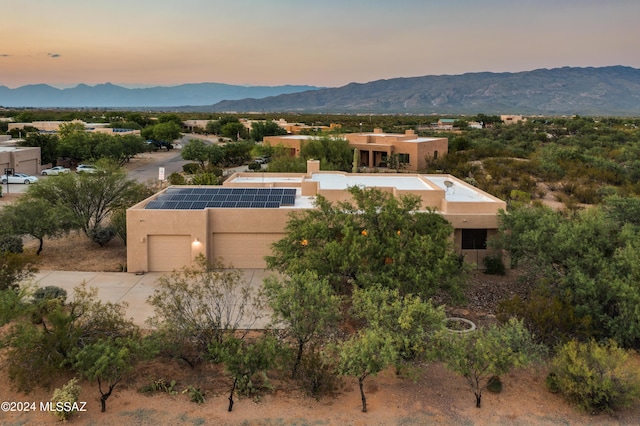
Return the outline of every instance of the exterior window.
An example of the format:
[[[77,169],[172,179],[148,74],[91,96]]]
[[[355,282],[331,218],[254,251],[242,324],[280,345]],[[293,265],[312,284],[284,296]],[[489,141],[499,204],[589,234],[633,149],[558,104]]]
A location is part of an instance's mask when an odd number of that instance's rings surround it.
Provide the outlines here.
[[[487,229],[462,229],[462,250],[483,250],[487,248],[486,241],[487,243]]]
[[[433,159],[436,160],[438,159],[438,152],[439,151],[435,150],[433,155]]]
[[[408,154],[399,153],[398,155],[398,159],[399,163],[403,164],[407,164],[410,163],[410,155]]]

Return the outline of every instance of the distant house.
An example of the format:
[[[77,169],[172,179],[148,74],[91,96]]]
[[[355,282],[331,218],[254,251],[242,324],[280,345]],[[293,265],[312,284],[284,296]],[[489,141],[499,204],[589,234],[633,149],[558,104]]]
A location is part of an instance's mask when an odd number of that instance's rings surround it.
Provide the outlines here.
[[[434,158],[444,155],[448,152],[448,138],[418,137],[413,130],[407,130],[404,134],[386,133],[377,127],[373,132],[351,133],[342,135],[349,143],[350,147],[358,150],[359,161],[357,166],[370,168],[381,167],[387,167],[387,162],[391,156],[397,156],[398,161],[403,164],[405,169],[411,171],[425,170],[427,157]],[[299,156],[301,149],[305,142],[314,139],[314,136],[302,135],[286,135],[282,136],[269,136],[264,138],[264,143],[273,146],[283,146],[289,149],[292,156]]]
[[[57,133],[59,130],[61,125],[68,123],[79,123],[83,125],[85,129],[85,131],[99,133],[103,133],[112,135],[116,134],[120,135],[133,134],[140,135],[140,130],[117,128],[111,128],[109,123],[86,123],[80,120],[74,120],[72,121],[37,121],[29,123],[8,123],[8,130],[17,129],[23,129],[26,127],[32,127],[43,133]]]
[[[526,122],[526,118],[525,117],[524,119],[522,115],[501,115],[500,117],[503,124],[513,124],[521,122]]]

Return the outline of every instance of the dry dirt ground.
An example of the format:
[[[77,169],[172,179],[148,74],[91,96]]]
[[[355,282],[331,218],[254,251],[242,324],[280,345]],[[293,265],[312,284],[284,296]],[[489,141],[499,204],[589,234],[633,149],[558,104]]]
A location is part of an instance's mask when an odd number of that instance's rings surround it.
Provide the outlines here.
[[[336,393],[318,400],[306,396],[292,381],[276,376],[271,378],[274,389],[253,398],[237,397],[232,413],[227,411],[230,382],[218,368],[208,365],[194,370],[173,360],[157,360],[138,366],[134,374],[117,387],[107,403],[107,413],[100,413],[99,393],[96,383],[83,382],[79,401],[86,401],[86,411],[78,414],[69,423],[87,425],[378,425],[634,425],[640,424],[640,404],[621,412],[615,417],[601,414],[596,416],[581,413],[563,401],[560,396],[546,391],[544,385],[544,368],[514,371],[503,377],[503,390],[500,394],[484,393],[481,409],[475,408],[475,397],[464,379],[448,371],[439,363],[425,365],[423,374],[414,380],[398,378],[391,369],[365,380],[365,388],[369,411],[362,414],[357,379],[345,378]],[[45,241],[40,269],[104,270],[117,271],[124,262],[125,250],[121,242],[114,240],[103,249],[89,243],[83,235],[74,234],[67,238]],[[471,302],[468,306],[451,308],[456,313],[481,323],[491,321],[498,294],[512,294],[525,289],[512,270],[506,277],[498,277],[475,273],[468,292]],[[5,371],[0,371],[0,401],[35,402],[38,409],[34,412],[0,412],[0,425],[57,424],[52,414],[39,411],[39,403],[50,400],[54,388],[63,385],[69,377],[58,379],[51,389],[38,389],[27,396],[11,390]],[[160,379],[168,383],[175,379],[177,394],[157,393],[150,395],[141,393],[138,389]],[[206,393],[205,404],[192,403],[182,391],[189,386],[201,387]],[[640,368],[637,358],[634,364]]]

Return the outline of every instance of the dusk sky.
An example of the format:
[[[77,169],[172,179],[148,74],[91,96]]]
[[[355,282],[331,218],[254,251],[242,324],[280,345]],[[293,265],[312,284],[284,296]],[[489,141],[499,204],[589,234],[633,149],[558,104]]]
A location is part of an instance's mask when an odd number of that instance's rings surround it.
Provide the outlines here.
[[[212,82],[243,85],[269,85],[300,84],[334,87],[389,78],[479,72],[515,72],[544,68],[622,65],[640,68],[640,1],[636,0],[436,0],[163,0],[115,0],[98,2],[86,0],[0,0],[3,17],[0,27],[0,85],[11,87],[43,83],[58,87],[68,87],[82,83],[93,85],[108,82],[129,87],[144,85],[171,86],[188,83]]]

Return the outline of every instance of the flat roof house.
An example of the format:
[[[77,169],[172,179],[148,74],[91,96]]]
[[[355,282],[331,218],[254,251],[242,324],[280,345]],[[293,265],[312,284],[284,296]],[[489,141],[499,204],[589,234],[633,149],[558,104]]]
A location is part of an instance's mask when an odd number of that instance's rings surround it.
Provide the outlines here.
[[[423,208],[437,209],[454,227],[454,243],[456,248],[470,262],[482,266],[482,260],[487,253],[486,240],[497,228],[497,214],[500,209],[506,209],[506,203],[450,175],[390,174],[368,174],[320,171],[319,161],[311,160],[307,162],[307,174],[271,173],[235,173],[221,186],[171,186],[127,210],[127,266],[129,272],[171,271],[188,265],[200,254],[204,254],[209,260],[220,259],[226,264],[238,268],[265,268],[264,256],[271,254],[271,245],[285,236],[285,229],[290,213],[297,210],[314,208],[314,201],[319,194],[333,202],[350,199],[348,188],[355,185],[384,190],[396,195],[415,194],[421,196]]]
[[[385,133],[377,127],[373,132],[357,133],[349,133],[342,135],[349,143],[352,148],[358,149],[359,161],[359,166],[369,168],[386,167],[387,159],[393,155],[397,155],[399,162],[403,164],[406,170],[413,171],[425,170],[427,163],[427,157],[436,158],[448,152],[448,138],[418,137],[413,130],[408,130],[403,134]],[[299,156],[304,142],[317,137],[302,135],[286,135],[264,137],[264,143],[273,146],[283,146],[289,148],[292,156]]]

